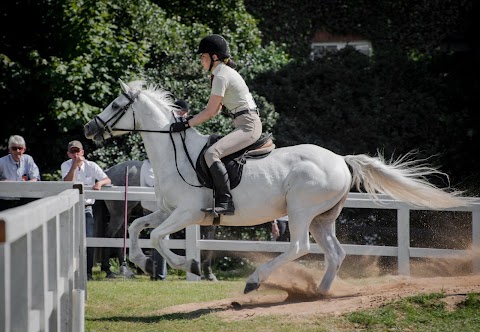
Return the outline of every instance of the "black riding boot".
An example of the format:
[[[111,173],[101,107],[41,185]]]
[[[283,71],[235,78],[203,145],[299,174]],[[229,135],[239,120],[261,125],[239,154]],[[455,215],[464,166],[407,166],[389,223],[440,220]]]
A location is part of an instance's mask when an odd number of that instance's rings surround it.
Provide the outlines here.
[[[216,161],[211,166],[209,169],[211,175],[214,183],[215,193],[215,212],[219,214],[232,215],[234,214],[235,209],[230,191],[229,177],[225,166],[222,162]],[[205,208],[201,211],[212,212],[212,208]]]

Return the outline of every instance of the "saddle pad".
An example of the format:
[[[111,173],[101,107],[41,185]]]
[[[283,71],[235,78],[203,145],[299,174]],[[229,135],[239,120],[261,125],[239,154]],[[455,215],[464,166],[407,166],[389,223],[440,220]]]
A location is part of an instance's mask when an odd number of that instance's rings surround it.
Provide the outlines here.
[[[253,150],[264,145],[271,138],[272,134],[262,134],[262,136],[254,143],[248,147],[223,158],[221,160],[225,165],[229,176],[230,184],[230,189],[237,187],[240,182],[242,177],[243,167],[247,159],[260,159],[268,156],[275,146],[273,145],[270,149],[266,150],[262,149],[262,153],[251,156],[248,154]],[[213,182],[207,165],[204,156],[205,153],[208,148],[224,136],[218,134],[214,134],[209,137],[207,142],[200,153],[196,163],[196,171],[199,182],[204,186],[213,190]]]

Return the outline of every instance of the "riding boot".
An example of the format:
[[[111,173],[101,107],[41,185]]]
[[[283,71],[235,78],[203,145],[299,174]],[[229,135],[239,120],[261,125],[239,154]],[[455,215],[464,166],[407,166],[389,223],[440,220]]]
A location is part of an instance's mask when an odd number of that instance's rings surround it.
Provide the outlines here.
[[[230,185],[228,173],[223,163],[219,161],[215,161],[209,169],[211,175],[214,183],[215,193],[215,212],[219,214],[232,215],[234,214],[235,209],[230,191]],[[212,208],[205,208],[201,211],[212,212]]]

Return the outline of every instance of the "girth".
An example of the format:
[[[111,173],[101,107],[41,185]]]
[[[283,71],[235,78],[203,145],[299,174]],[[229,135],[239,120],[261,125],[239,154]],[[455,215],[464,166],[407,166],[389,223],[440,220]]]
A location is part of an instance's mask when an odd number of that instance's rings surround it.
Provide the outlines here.
[[[220,160],[225,164],[230,180],[230,189],[234,189],[240,182],[242,177],[243,167],[247,160],[248,159],[260,159],[268,156],[275,146],[271,138],[273,134],[269,133],[267,134],[263,133],[257,141],[246,148],[224,157]],[[224,136],[218,134],[214,134],[209,137],[207,142],[200,153],[196,163],[197,178],[202,185],[213,190],[213,181],[211,178],[209,170],[204,157],[205,152],[210,146],[214,144]],[[258,154],[255,154],[255,150],[260,149]]]

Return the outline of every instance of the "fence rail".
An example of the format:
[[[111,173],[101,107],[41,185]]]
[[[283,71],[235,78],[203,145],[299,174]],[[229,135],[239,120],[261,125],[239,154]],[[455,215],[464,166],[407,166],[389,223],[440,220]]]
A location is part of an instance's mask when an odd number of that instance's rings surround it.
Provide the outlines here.
[[[478,248],[480,248],[480,200],[469,207],[452,208],[444,211],[466,211],[471,213],[472,231],[471,237],[472,249],[466,250],[423,248],[410,247],[410,212],[414,210],[425,210],[392,199],[384,195],[379,195],[381,205],[373,201],[368,195],[361,193],[350,193],[345,204],[345,208],[380,209],[389,209],[397,211],[397,246],[380,246],[343,244],[342,246],[348,255],[392,256],[397,258],[397,266],[399,275],[410,275],[410,258],[426,258],[430,257],[443,258],[455,256],[472,257],[473,272],[480,274],[480,258],[478,254]],[[186,240],[168,240],[168,246],[172,249],[185,249],[187,257],[200,260],[200,250],[236,251],[282,252],[287,248],[288,243],[268,241],[200,240],[199,226],[195,225],[187,227],[186,234]],[[30,182],[27,192],[26,187],[21,188],[11,182],[6,192],[2,186],[5,183],[0,183],[0,193],[10,192],[13,197],[41,197],[58,192],[57,186],[68,184],[72,187],[73,182],[43,182],[45,186]],[[85,189],[85,197],[101,200],[125,200],[125,187],[119,186],[104,187],[99,191]],[[128,201],[152,201],[156,200],[153,188],[133,187],[128,186]],[[87,238],[87,247],[123,247],[123,239]],[[138,242],[142,248],[151,248],[150,240],[142,239]],[[317,244],[311,243],[311,253],[323,253]],[[187,280],[197,280],[196,276],[188,274]]]
[[[53,195],[50,192],[43,198],[19,207],[0,212],[0,331],[83,331],[84,321],[84,305],[86,284],[85,259],[85,251],[84,201],[81,186],[74,190],[71,184],[60,186],[62,191]],[[10,185],[0,187],[1,196],[5,196],[4,188]],[[25,189],[31,186],[21,185],[17,188]]]

